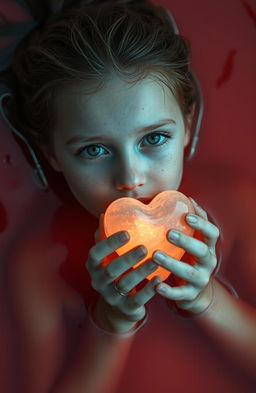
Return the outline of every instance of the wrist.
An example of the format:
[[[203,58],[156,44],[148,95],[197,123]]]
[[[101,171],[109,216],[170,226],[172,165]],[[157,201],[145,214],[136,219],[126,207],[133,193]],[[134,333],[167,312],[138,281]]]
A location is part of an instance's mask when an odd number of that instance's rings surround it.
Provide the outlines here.
[[[203,290],[198,296],[197,298],[192,301],[188,302],[184,302],[180,301],[181,302],[175,302],[173,305],[174,311],[175,311],[182,316],[187,317],[191,317],[195,316],[200,315],[206,311],[213,303],[214,299],[214,290],[212,281],[210,280],[206,287]]]
[[[117,309],[110,305],[100,296],[98,300],[94,306],[92,310],[93,319],[99,327],[107,332],[114,334],[127,334],[131,333],[135,330],[137,331],[136,327],[141,324],[142,321],[144,321],[145,317],[140,321],[130,321]]]
[[[192,307],[190,311],[193,317],[194,316],[195,317],[200,316],[210,311],[215,304],[215,295],[214,286],[212,280],[210,280],[207,286],[204,290],[200,295],[198,300],[199,301],[195,303],[194,307]]]
[[[199,296],[197,300],[193,306],[190,311],[193,313],[193,314],[198,315],[206,311],[212,303],[214,298],[214,290],[212,281],[210,280],[208,284]]]

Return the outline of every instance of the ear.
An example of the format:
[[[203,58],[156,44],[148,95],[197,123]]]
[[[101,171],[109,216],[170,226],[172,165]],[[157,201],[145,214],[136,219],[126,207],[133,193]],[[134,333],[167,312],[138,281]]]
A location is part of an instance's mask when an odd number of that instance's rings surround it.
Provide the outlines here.
[[[185,130],[184,147],[184,148],[187,147],[190,142],[191,138],[191,130],[194,116],[196,105],[195,103],[194,103],[190,112],[187,116],[186,119]]]

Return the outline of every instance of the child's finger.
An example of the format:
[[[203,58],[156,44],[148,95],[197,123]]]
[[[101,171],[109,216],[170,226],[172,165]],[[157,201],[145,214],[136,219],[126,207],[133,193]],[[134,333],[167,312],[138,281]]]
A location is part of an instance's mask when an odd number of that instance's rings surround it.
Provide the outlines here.
[[[125,273],[141,260],[145,258],[147,251],[144,246],[137,246],[127,252],[121,256],[116,255],[116,257],[101,270],[101,274],[100,278],[104,285],[107,285],[111,283],[119,277]],[[120,288],[120,291],[125,292],[129,291]],[[128,276],[126,281],[130,279],[127,272],[126,276]],[[138,271],[136,270],[133,269],[133,273],[134,272]],[[124,285],[125,283],[124,279],[123,281]],[[157,268],[157,266],[154,267]],[[144,268],[145,270],[145,265]],[[132,287],[135,285],[131,286]]]
[[[128,232],[122,231],[121,231],[114,234],[107,238],[100,241],[90,249],[88,257],[86,264],[86,266],[89,272],[90,272],[94,271],[96,267],[97,268],[101,266],[102,262],[105,258],[123,245],[129,241],[129,236]]]
[[[199,290],[193,286],[187,285],[182,286],[178,287],[172,287],[164,283],[160,283],[155,287],[156,292],[168,299],[175,301],[184,301],[182,300],[189,301],[193,301],[198,296]]]
[[[216,245],[218,238],[220,234],[218,227],[217,227],[209,221],[205,219],[194,214],[189,214],[186,216],[186,220],[189,225],[196,230],[201,232],[203,236],[203,239],[208,246],[212,248]]]
[[[156,290],[155,289],[158,284],[162,282],[162,279],[157,276],[153,278],[145,285],[146,286],[135,294],[136,295],[131,296],[127,299],[127,303],[130,308],[135,309],[133,308],[138,308],[143,306],[156,294]]]
[[[172,243],[185,250],[190,254],[194,255],[196,258],[202,260],[203,264],[205,264],[206,260],[209,256],[211,256],[209,249],[209,247],[203,242],[199,240],[185,234],[181,232],[175,231],[171,231],[168,235],[168,240]],[[176,235],[177,232],[177,237],[175,238],[171,236]]]
[[[176,276],[186,281],[199,287],[203,287],[207,283],[208,277],[203,271],[196,268],[186,263],[171,257],[163,253],[156,252],[153,256],[153,260],[157,262],[158,264],[174,274]],[[160,254],[164,259],[159,258]]]
[[[120,292],[126,293],[130,292],[134,287],[140,283],[151,273],[155,271],[158,267],[158,265],[151,260],[149,260],[130,272],[126,274],[120,279],[116,285],[116,286]],[[137,262],[138,261],[134,261],[134,263]],[[127,266],[126,264],[126,268],[127,270]]]

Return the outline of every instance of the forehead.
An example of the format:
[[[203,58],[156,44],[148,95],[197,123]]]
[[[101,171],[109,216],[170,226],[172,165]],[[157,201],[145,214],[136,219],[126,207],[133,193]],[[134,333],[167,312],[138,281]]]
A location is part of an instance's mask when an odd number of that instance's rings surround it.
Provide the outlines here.
[[[122,127],[124,131],[128,131],[134,127],[139,127],[154,121],[161,118],[167,117],[171,115],[177,123],[181,120],[181,112],[177,102],[170,90],[163,83],[147,78],[132,85],[117,78],[108,82],[102,89],[95,93],[88,95],[84,94],[82,88],[72,88],[64,90],[56,95],[54,103],[54,108],[56,112],[56,127],[64,130],[71,127],[80,130],[85,127],[94,128]]]

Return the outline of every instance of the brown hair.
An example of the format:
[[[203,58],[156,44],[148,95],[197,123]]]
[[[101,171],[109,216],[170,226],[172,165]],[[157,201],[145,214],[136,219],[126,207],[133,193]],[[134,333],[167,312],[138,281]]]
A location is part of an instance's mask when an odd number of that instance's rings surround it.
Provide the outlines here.
[[[21,41],[14,53],[10,72],[12,76],[8,81],[14,93],[14,97],[9,108],[11,120],[16,128],[22,132],[33,142],[40,146],[50,146],[51,138],[51,131],[54,127],[55,121],[53,106],[53,99],[60,89],[75,86],[85,86],[84,94],[90,94],[104,87],[104,82],[115,75],[129,83],[135,83],[149,76],[166,85],[172,92],[178,101],[185,121],[195,99],[192,79],[190,71],[190,47],[188,42],[184,37],[174,34],[163,8],[154,5],[144,0],[124,0],[108,1],[104,0],[80,1],[47,1],[48,8],[38,7],[38,1],[28,0],[35,17],[41,22],[39,26]]]

